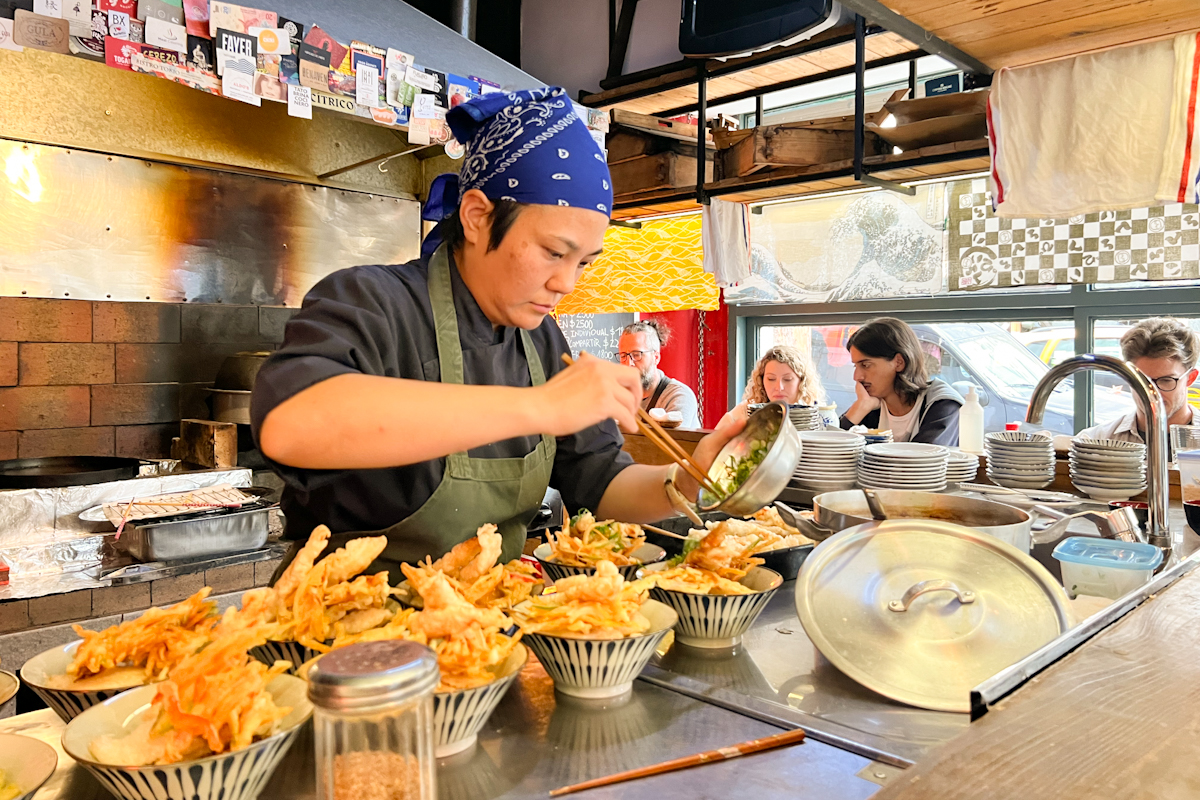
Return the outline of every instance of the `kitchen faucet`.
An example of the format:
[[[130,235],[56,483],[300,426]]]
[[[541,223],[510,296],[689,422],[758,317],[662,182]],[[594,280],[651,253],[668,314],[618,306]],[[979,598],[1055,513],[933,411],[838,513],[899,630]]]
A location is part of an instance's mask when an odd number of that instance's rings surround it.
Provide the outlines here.
[[[1170,556],[1173,542],[1168,519],[1169,487],[1167,466],[1168,442],[1166,408],[1156,386],[1133,364],[1110,356],[1087,354],[1068,359],[1053,367],[1045,374],[1034,389],[1027,411],[1026,423],[1040,424],[1053,389],[1067,376],[1081,371],[1101,371],[1113,373],[1123,379],[1130,387],[1146,417],[1146,425],[1148,468],[1147,473],[1149,510],[1146,528],[1147,542],[1163,549],[1164,564]]]

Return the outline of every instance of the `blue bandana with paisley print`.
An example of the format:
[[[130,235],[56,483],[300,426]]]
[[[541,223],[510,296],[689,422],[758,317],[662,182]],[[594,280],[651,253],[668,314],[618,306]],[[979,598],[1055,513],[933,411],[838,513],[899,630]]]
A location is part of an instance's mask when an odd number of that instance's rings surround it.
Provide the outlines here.
[[[421,218],[439,223],[457,209],[463,193],[478,188],[491,200],[503,199],[528,204],[570,206],[611,214],[613,192],[606,159],[562,87],[544,87],[536,89],[484,95],[450,109],[445,119],[456,139],[467,147],[460,173],[439,175],[431,187]],[[441,242],[440,224],[422,243],[422,256],[430,256]]]

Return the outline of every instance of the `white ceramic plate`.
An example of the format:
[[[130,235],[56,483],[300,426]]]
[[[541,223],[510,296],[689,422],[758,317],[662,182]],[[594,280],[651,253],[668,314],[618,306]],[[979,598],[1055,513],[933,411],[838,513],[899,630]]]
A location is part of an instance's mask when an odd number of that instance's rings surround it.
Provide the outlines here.
[[[1088,475],[1080,475],[1076,474],[1071,476],[1071,481],[1077,485],[1082,484],[1092,486],[1111,488],[1124,488],[1134,486],[1140,486],[1143,490],[1147,484],[1145,480],[1140,479],[1118,478],[1104,478]]]
[[[810,443],[858,447],[863,446],[863,438],[857,434],[839,430],[823,430],[821,431],[804,431],[799,433],[801,441],[806,445]]]
[[[932,457],[946,457],[947,449],[941,446],[920,443],[902,442],[889,442],[868,445],[865,450],[872,455],[889,456],[904,458],[909,457],[925,458]]]
[[[1097,487],[1076,484],[1076,488],[1083,492],[1093,499],[1097,500],[1110,502],[1115,501],[1123,501],[1142,493],[1145,488],[1128,488],[1124,489]]]

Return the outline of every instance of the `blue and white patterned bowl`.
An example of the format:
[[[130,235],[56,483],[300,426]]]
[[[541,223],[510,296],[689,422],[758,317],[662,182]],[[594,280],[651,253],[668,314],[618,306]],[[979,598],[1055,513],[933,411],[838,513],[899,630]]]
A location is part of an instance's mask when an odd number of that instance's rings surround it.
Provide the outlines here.
[[[527,632],[524,637],[554,682],[556,690],[571,696],[590,699],[616,697],[630,691],[634,680],[652,657],[659,642],[678,621],[678,613],[662,603],[651,599],[642,604],[641,613],[650,620],[650,630],[643,634],[617,639],[588,639]]]
[[[174,764],[136,767],[103,764],[95,761],[90,749],[91,743],[100,736],[130,731],[143,721],[157,690],[153,685],[131,690],[91,708],[71,721],[63,732],[62,745],[65,752],[96,777],[111,794],[124,800],[254,800],[260,793],[301,729],[312,715],[312,706],[308,700],[306,681],[291,675],[278,675],[267,687],[277,704],[293,710],[281,721],[279,732],[237,751]]]
[[[251,648],[249,652],[252,657],[268,666],[272,666],[278,661],[286,661],[291,663],[293,672],[312,659],[322,654],[318,651],[293,641],[280,641],[268,640],[264,644]]]
[[[716,649],[736,646],[770,600],[783,581],[779,573],[763,567],[754,567],[738,582],[753,590],[754,594],[734,595],[704,595],[654,587],[650,591],[653,598],[664,603],[677,612],[679,621],[675,628],[675,641],[692,647]],[[647,568],[643,574],[667,568],[664,564]]]
[[[479,731],[522,670],[528,660],[528,650],[519,642],[498,670],[496,680],[482,686],[459,691],[434,694],[434,725],[436,741],[435,756],[442,758],[462,752],[475,744]]]
[[[19,793],[13,800],[31,800],[37,792],[53,774],[57,766],[58,757],[54,748],[46,743],[30,737],[16,734],[0,733],[0,771],[4,776],[6,781],[17,787]]]
[[[555,581],[574,575],[592,575],[595,571],[595,567],[568,566],[551,560],[551,544],[545,543],[536,548],[533,554],[551,581]],[[647,565],[663,561],[666,557],[666,551],[661,547],[647,543],[637,548],[630,554],[639,563],[625,566],[617,566],[618,572],[628,581],[634,580],[637,571]]]
[[[126,686],[94,691],[56,689],[47,685],[53,678],[64,676],[82,640],[77,640],[66,645],[50,649],[26,661],[21,670],[21,680],[33,690],[59,717],[66,724],[89,708],[132,688],[144,685],[143,681]]]

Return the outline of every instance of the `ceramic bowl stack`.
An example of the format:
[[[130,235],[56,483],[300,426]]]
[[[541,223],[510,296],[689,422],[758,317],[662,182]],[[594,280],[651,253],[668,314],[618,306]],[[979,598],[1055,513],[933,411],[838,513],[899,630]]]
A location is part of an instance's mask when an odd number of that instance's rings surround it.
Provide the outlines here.
[[[890,442],[866,445],[858,472],[858,484],[865,488],[917,491],[943,491],[947,484],[947,448],[931,444]]]
[[[795,428],[799,431],[818,431],[825,429],[825,424],[820,415],[818,407],[798,404],[789,406],[789,418]]]
[[[1053,482],[1055,474],[1055,453],[1052,439],[1048,434],[1016,431],[990,432],[985,437],[985,450],[987,457],[987,476],[995,484],[1003,487],[1017,489],[1041,489]]]
[[[889,443],[893,441],[893,432],[890,430],[876,430],[861,434],[867,444]]]
[[[856,487],[858,465],[865,442],[862,436],[839,430],[821,430],[817,431],[801,431],[799,435],[802,443],[801,455],[793,476],[794,483],[801,488],[817,492],[825,492],[852,489]]]
[[[959,483],[970,483],[975,481],[979,465],[978,455],[960,450],[949,450],[947,462],[947,484],[952,485]]]
[[[1070,474],[1074,486],[1096,500],[1113,501],[1125,500],[1146,490],[1146,446],[1142,444],[1109,439],[1095,439],[1084,437],[1078,437],[1072,440],[1070,451]]]

